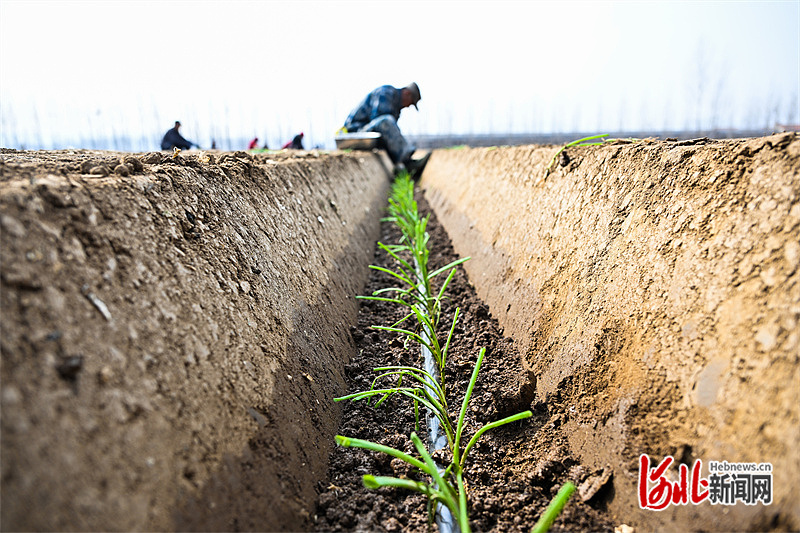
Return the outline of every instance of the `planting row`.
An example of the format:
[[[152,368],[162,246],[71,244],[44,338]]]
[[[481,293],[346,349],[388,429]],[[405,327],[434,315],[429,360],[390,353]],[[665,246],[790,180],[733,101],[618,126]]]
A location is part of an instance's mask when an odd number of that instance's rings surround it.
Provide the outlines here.
[[[395,395],[407,398],[406,408],[414,410],[414,429],[409,436],[418,457],[397,448],[353,437],[336,436],[337,443],[344,447],[355,447],[386,454],[403,462],[410,467],[410,475],[392,476],[363,475],[363,486],[372,489],[391,487],[418,492],[426,497],[428,522],[436,519],[441,531],[470,531],[468,484],[465,474],[467,459],[481,437],[489,430],[531,417],[533,413],[529,409],[482,425],[468,438],[465,419],[486,351],[481,347],[457,413],[448,405],[447,365],[448,354],[457,324],[460,310],[456,307],[449,325],[442,327],[442,301],[459,265],[469,258],[460,259],[430,271],[427,226],[430,217],[420,217],[414,197],[414,184],[406,175],[400,175],[393,186],[388,219],[400,229],[401,239],[394,245],[379,243],[379,247],[394,260],[394,269],[375,265],[371,267],[390,276],[394,282],[393,286],[381,288],[361,299],[396,305],[405,311],[402,317],[390,325],[374,325],[373,329],[400,334],[405,347],[416,344],[421,348],[417,365],[385,365],[374,368],[376,375],[367,389],[341,397],[336,400],[365,400],[377,409]],[[575,488],[568,481],[558,493],[534,528],[536,532],[547,531]],[[428,445],[420,438],[420,407],[424,407],[429,425]],[[446,458],[446,466],[440,466],[431,455],[442,449],[439,456]],[[434,286],[434,281],[446,275],[438,290]]]

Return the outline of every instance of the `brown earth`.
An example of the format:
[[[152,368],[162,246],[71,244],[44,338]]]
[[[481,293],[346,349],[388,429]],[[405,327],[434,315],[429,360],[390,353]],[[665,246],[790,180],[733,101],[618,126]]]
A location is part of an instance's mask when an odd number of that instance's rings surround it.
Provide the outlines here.
[[[480,296],[523,355],[526,367],[536,375],[536,398],[561,418],[570,451],[589,469],[605,469],[611,477],[609,509],[613,518],[649,530],[796,530],[800,528],[800,450],[800,142],[796,133],[754,139],[616,142],[602,146],[570,148],[547,177],[544,170],[558,148],[537,146],[435,151],[420,182],[426,196],[451,237],[457,255],[473,257],[465,267]],[[637,498],[638,457],[645,452],[656,463],[669,454],[690,467],[695,460],[770,463],[773,467],[773,504],[673,506],[662,512],[640,511]]]
[[[384,158],[369,153],[199,153],[21,152],[0,152],[0,366],[2,530],[424,530],[424,502],[416,495],[361,489],[359,475],[379,471],[402,473],[402,466],[371,455],[332,447],[335,432],[405,445],[409,411],[334,404],[330,398],[364,386],[382,356],[411,357],[397,341],[367,329],[395,312],[368,304],[359,307],[353,297],[383,281],[367,272],[379,230],[388,183]],[[478,530],[521,531],[530,526],[557,487],[569,478],[583,487],[556,526],[562,530],[605,530],[625,522],[647,530],[790,530],[800,528],[798,503],[800,405],[800,271],[800,139],[794,134],[752,140],[624,143],[570,150],[545,180],[544,168],[557,148],[529,147],[435,151],[420,184],[444,232],[434,222],[435,261],[472,255],[456,278],[446,314],[457,305],[465,312],[448,374],[458,395],[481,345],[489,349],[469,421],[474,424],[531,406],[535,417],[488,434],[470,471],[472,516]],[[773,505],[687,506],[658,513],[638,510],[635,489],[639,453],[661,458],[770,462],[775,466]]]
[[[85,151],[23,152],[4,150],[0,154],[0,265],[2,424],[2,530],[264,530],[308,528],[316,500],[315,482],[324,476],[341,409],[330,401],[331,392],[343,390],[343,364],[354,348],[348,329],[357,315],[355,299],[365,282],[388,184],[383,158],[372,154],[178,154],[123,154]]]

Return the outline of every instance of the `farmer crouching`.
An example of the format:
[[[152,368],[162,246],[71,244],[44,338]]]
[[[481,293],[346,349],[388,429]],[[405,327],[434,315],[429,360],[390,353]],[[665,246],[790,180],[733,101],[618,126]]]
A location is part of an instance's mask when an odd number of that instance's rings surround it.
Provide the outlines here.
[[[396,88],[390,85],[385,85],[377,88],[368,94],[365,98],[349,115],[344,125],[345,130],[350,133],[357,132],[376,132],[381,134],[384,145],[392,161],[398,170],[407,169],[412,176],[419,174],[427,161],[429,154],[420,159],[412,159],[412,155],[416,151],[416,147],[403,137],[397,124],[402,109],[412,105],[418,110],[417,104],[421,99],[419,88],[415,82],[403,88]]]

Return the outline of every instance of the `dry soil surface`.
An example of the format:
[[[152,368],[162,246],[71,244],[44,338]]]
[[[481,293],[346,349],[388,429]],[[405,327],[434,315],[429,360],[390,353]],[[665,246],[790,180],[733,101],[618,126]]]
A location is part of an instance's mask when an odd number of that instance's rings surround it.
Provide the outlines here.
[[[379,223],[389,181],[382,157],[365,153],[200,153],[0,152],[0,388],[2,464],[0,530],[425,530],[424,500],[398,491],[365,491],[359,483],[362,473],[404,473],[403,466],[374,454],[333,447],[335,432],[405,447],[413,418],[401,400],[376,409],[330,399],[368,385],[373,365],[413,357],[395,337],[368,328],[396,317],[397,309],[354,300],[387,281],[367,272],[367,264],[387,261],[374,253],[374,240],[397,238]],[[432,209],[432,262],[441,265],[458,256],[473,256],[457,273],[444,314],[463,310],[447,375],[455,398],[462,390],[481,345],[489,350],[468,418],[470,427],[530,407],[534,417],[486,435],[467,471],[476,530],[523,531],[530,527],[558,486],[568,479],[582,487],[556,526],[562,530],[608,530],[625,522],[649,530],[796,530],[800,527],[797,482],[800,472],[800,138],[791,134],[760,139],[622,142],[569,150],[544,179],[544,170],[557,146],[436,151],[422,176],[420,206]],[[658,513],[637,509],[636,486],[640,453],[660,458],[771,462],[775,467],[772,505],[685,506]]]
[[[536,399],[560,414],[571,452],[587,467],[607,470],[614,495],[608,505],[614,517],[651,531],[800,529],[800,450],[800,137],[793,132],[760,138],[727,140],[618,140],[604,145],[569,148],[545,171],[559,147],[529,146],[435,151],[426,168],[420,184],[459,255],[473,258],[464,265],[478,293],[521,352],[526,367],[536,375]],[[672,505],[662,512],[638,509],[639,454],[647,454],[655,464],[668,456],[689,466],[702,459],[705,478],[710,461],[771,464],[774,471],[771,504]]]
[[[329,398],[344,387],[343,365],[354,349],[349,331],[357,312],[354,298],[365,282],[389,182],[381,158],[373,154],[282,153],[261,155],[235,153],[127,154],[85,151],[27,152],[4,150],[0,154],[0,256],[2,456],[2,530],[265,530],[309,528],[316,500],[315,483],[324,476],[340,409]]]

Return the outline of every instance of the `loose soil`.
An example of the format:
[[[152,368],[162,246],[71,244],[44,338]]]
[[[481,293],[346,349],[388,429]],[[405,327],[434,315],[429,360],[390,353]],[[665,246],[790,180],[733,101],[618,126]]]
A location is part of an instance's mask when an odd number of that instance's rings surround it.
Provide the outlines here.
[[[184,152],[135,154],[88,151],[31,152],[4,150],[0,152],[0,325],[2,432],[2,498],[0,530],[261,531],[308,529],[316,500],[315,483],[324,476],[341,410],[329,398],[344,387],[342,365],[354,349],[348,330],[358,312],[354,299],[365,283],[388,183],[382,162],[375,154],[295,152],[269,154]]]
[[[352,299],[392,283],[385,275],[367,269],[388,259],[373,253],[375,239],[392,242],[399,237],[379,221],[388,185],[384,160],[374,153],[237,153],[127,154],[88,151],[26,152],[0,149],[0,366],[2,530],[271,530],[427,531],[425,498],[396,490],[368,491],[361,486],[362,474],[411,475],[404,465],[375,453],[333,447],[334,432],[409,449],[414,417],[407,401],[397,398],[376,409],[361,403],[333,403],[330,398],[369,387],[375,365],[419,362],[396,336],[368,328],[398,320],[401,309]],[[800,136],[785,134],[760,139],[626,142],[571,149],[545,179],[540,179],[556,147],[537,146],[435,151],[421,178],[420,208],[431,216],[431,264],[439,267],[459,256],[473,256],[451,283],[443,323],[462,309],[446,372],[452,409],[456,410],[481,346],[488,350],[468,415],[469,429],[530,407],[533,418],[486,433],[467,466],[473,527],[479,531],[527,531],[566,479],[580,486],[554,530],[609,530],[626,522],[641,530],[797,530],[800,423]],[[635,491],[639,453],[661,458],[770,462],[775,466],[773,504],[679,506],[660,513],[639,510]]]
[[[556,531],[612,531],[614,526],[604,511],[603,473],[586,470],[568,451],[559,415],[552,415],[546,403],[534,403],[535,377],[524,369],[513,340],[505,336],[485,304],[478,297],[463,268],[459,268],[447,290],[439,336],[445,337],[456,308],[461,310],[445,372],[451,416],[456,417],[480,348],[486,347],[486,354],[467,414],[467,425],[470,436],[483,424],[532,408],[534,417],[487,433],[471,453],[465,475],[469,489],[471,525],[477,531],[516,532],[529,531],[564,481],[570,480],[581,487],[551,530]],[[360,449],[337,447],[331,454],[330,479],[321,483],[315,529],[319,531],[428,531],[426,499],[421,495],[397,489],[367,490],[360,481],[364,474],[414,477],[403,461]],[[349,393],[367,390],[375,376],[372,368],[389,364],[421,366],[418,345],[406,347],[398,334],[371,329],[372,325],[390,325],[403,317],[403,309],[390,303],[361,300],[357,326],[352,329],[358,355],[345,367]],[[397,397],[376,408],[364,402],[345,403],[340,435],[370,440],[410,452],[414,450],[408,436],[416,426],[410,400]],[[428,226],[431,271],[457,259],[447,234],[421,194],[416,194],[420,212],[431,216]],[[373,269],[365,294],[394,285],[392,276]],[[383,221],[380,240],[387,244],[399,242],[400,234],[395,225]],[[378,247],[372,264],[394,269],[394,260]]]
[[[618,140],[599,146],[570,147],[548,171],[544,171],[560,147],[532,146],[437,150],[428,162],[420,184],[459,255],[473,258],[464,265],[478,292],[519,350],[525,366],[536,374],[536,400],[561,413],[571,452],[585,465],[610,471],[613,493],[608,508],[614,519],[648,531],[734,531],[797,530],[800,526],[797,484],[800,474],[800,198],[800,135],[784,133],[761,138],[720,140]],[[773,467],[773,498],[770,504],[672,505],[660,512],[639,509],[639,456],[643,453],[658,463],[667,455],[688,466],[703,460],[701,479],[709,476],[709,462],[770,463]],[[667,477],[677,481],[677,468],[671,468]]]

